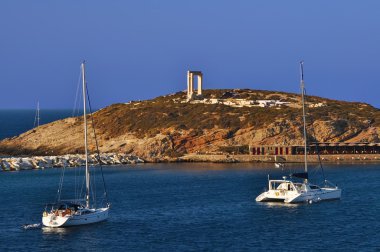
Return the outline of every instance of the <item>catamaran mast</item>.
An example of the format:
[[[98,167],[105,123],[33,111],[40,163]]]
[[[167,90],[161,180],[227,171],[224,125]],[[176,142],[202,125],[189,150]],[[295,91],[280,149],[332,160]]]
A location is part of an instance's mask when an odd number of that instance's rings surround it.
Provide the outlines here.
[[[301,81],[301,94],[302,100],[303,118],[303,128],[304,146],[304,157],[305,173],[309,172],[308,171],[307,156],[307,140],[306,125],[306,121],[305,102],[305,88],[304,77],[303,66],[304,62],[302,60],[300,63]],[[305,179],[305,182],[307,182],[307,179]]]
[[[90,183],[89,172],[88,163],[87,134],[87,124],[86,105],[86,89],[85,70],[85,61],[83,61],[81,65],[82,73],[82,82],[83,102],[83,107],[84,115],[83,113],[84,123],[84,134],[85,154],[85,159],[86,187],[86,207],[89,207],[90,203],[89,204],[90,190]]]

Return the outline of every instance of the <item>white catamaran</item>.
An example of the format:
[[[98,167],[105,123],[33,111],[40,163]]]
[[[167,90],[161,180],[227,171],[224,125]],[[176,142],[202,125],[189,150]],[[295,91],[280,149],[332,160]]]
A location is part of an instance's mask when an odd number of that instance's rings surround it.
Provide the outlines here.
[[[268,180],[268,190],[259,195],[256,199],[257,202],[279,202],[290,203],[313,202],[324,200],[329,200],[340,199],[341,195],[341,190],[336,186],[328,185],[328,181],[326,179],[323,187],[311,184],[308,179],[307,146],[306,121],[305,104],[305,88],[303,70],[303,61],[300,62],[301,82],[301,91],[303,114],[303,127],[304,149],[304,172],[291,174],[291,179],[287,179],[284,175],[283,180]],[[303,179],[303,181],[297,182],[292,178],[298,178]]]
[[[72,200],[61,200],[60,196],[63,180],[63,175],[62,175],[56,203],[48,205],[43,213],[42,222],[44,226],[51,227],[60,227],[81,225],[99,222],[106,220],[108,217],[109,209],[110,205],[107,200],[103,207],[96,208],[96,199],[93,199],[93,202],[90,202],[90,175],[88,163],[87,125],[86,104],[86,97],[88,97],[85,75],[85,61],[81,65],[83,101],[83,108],[84,130],[85,160],[85,182],[86,188],[84,197],[79,197]],[[105,184],[104,185],[104,193],[105,199],[107,199],[106,195]],[[100,166],[101,164],[98,152],[98,159]]]

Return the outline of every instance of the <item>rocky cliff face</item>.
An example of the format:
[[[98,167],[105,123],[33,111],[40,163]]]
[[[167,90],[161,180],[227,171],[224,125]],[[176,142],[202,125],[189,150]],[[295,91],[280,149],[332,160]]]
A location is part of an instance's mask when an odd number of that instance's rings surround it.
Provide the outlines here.
[[[302,144],[302,123],[300,98],[297,94],[252,90],[205,90],[204,95],[204,100],[191,103],[184,102],[186,98],[183,92],[157,98],[152,100],[122,104],[114,104],[93,114],[95,125],[90,126],[89,134],[93,137],[93,130],[96,131],[101,152],[120,152],[133,154],[149,160],[161,159],[165,157],[176,157],[191,153],[212,153],[224,151],[226,147],[265,144],[286,144],[291,145]],[[309,141],[330,142],[378,142],[380,130],[380,110],[367,104],[338,101],[308,96],[307,123]],[[83,153],[83,121],[80,117],[64,119],[44,125],[13,138],[0,140],[0,153],[12,155],[57,155]],[[278,100],[277,105],[264,107],[258,106],[257,100]],[[90,137],[90,149],[95,150],[94,138]],[[215,100],[222,101],[215,104]]]

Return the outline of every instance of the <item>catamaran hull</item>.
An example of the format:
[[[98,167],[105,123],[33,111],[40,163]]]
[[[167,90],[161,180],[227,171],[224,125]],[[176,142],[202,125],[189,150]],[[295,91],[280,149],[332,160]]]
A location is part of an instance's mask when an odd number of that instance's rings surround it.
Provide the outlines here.
[[[323,189],[315,191],[313,191],[305,193],[301,193],[298,197],[288,198],[283,202],[288,203],[296,203],[311,202],[315,202],[331,200],[337,200],[341,198],[341,189],[327,188],[329,189]]]
[[[103,208],[97,209],[92,213],[85,214],[81,215],[59,216],[55,216],[54,213],[51,213],[46,216],[43,216],[42,221],[43,225],[49,227],[62,227],[73,226],[90,224],[105,221],[108,217],[109,208],[107,207],[108,208]]]
[[[335,188],[321,188],[320,190],[316,190],[305,192],[298,193],[294,192],[290,193],[277,191],[278,190],[271,190],[263,193],[259,195],[256,199],[257,202],[274,202],[295,203],[314,202],[330,200],[337,200],[341,198],[341,189]]]

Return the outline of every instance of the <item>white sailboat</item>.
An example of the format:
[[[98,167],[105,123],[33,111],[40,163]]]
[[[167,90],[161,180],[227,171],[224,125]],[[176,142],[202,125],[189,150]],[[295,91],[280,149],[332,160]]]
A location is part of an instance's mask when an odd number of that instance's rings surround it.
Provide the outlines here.
[[[276,162],[275,164],[275,168],[281,168],[285,166],[283,163]]]
[[[275,157],[275,168],[282,168],[286,165],[283,163],[278,161],[278,159],[276,155]]]
[[[303,61],[300,62],[301,80],[301,91],[303,114],[303,127],[304,149],[304,173],[292,173],[290,179],[284,176],[282,180],[270,180],[268,176],[268,190],[260,194],[256,199],[257,202],[279,202],[290,203],[315,202],[325,200],[333,200],[341,198],[341,189],[336,186],[329,185],[328,181],[326,179],[323,187],[311,184],[308,177],[307,148],[306,122],[305,103],[305,88],[303,70]],[[304,181],[296,182],[295,178],[303,179]]]
[[[83,100],[83,107],[84,112],[83,116],[84,122],[84,134],[85,156],[85,179],[86,189],[84,197],[71,200],[61,200],[60,197],[63,179],[62,175],[61,180],[60,187],[58,191],[58,199],[56,203],[49,205],[50,209],[46,209],[43,213],[42,222],[44,226],[51,227],[62,227],[80,225],[89,224],[103,221],[108,218],[110,204],[107,201],[104,207],[96,208],[94,202],[90,202],[90,175],[88,163],[87,125],[86,104],[87,91],[85,75],[85,61],[81,65],[82,82]],[[106,190],[105,195],[106,197]]]
[[[40,123],[40,110],[39,101],[37,101],[37,105],[35,117],[34,124],[34,128],[37,127],[39,127]]]

